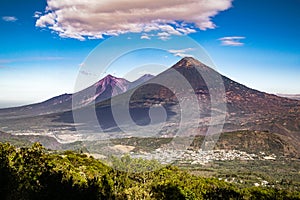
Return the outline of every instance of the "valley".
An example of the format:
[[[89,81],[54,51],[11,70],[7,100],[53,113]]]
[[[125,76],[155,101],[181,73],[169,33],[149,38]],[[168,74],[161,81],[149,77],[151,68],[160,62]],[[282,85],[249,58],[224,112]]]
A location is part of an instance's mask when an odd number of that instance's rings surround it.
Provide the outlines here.
[[[295,190],[300,187],[300,119],[300,101],[281,97],[257,91],[240,84],[222,75],[193,58],[184,58],[168,70],[156,76],[144,76],[130,88],[128,81],[109,76],[101,80],[89,89],[73,94],[56,97],[40,104],[16,108],[4,109],[0,110],[0,141],[10,143],[19,147],[28,147],[37,142],[41,143],[49,152],[62,153],[66,151],[73,151],[96,158],[105,163],[110,163],[112,157],[122,158],[128,156],[134,159],[155,160],[164,165],[174,165],[192,174],[217,178],[222,181],[235,184],[241,187],[253,187],[280,188]],[[186,90],[186,86],[180,82],[180,78],[169,78],[178,74],[188,81],[190,90]],[[71,101],[75,95],[84,94],[75,103]],[[85,99],[93,99],[88,104],[82,103]],[[210,80],[214,83],[210,87],[205,83]],[[96,97],[90,97],[96,90]]]

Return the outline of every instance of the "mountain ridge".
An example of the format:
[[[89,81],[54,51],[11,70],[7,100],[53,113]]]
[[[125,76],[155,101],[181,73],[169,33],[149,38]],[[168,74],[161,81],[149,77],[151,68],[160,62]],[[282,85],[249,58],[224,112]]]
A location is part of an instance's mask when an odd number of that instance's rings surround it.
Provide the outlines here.
[[[226,113],[226,117],[223,129],[224,132],[229,132],[241,130],[258,131],[262,134],[266,132],[277,134],[287,138],[289,143],[300,153],[300,101],[293,100],[262,92],[248,87],[232,80],[220,74],[215,70],[192,58],[186,58],[181,60],[167,70],[156,76],[149,79],[134,90],[129,90],[113,97],[113,102],[122,104],[126,98],[130,97],[129,102],[130,116],[135,123],[142,127],[148,125],[151,121],[149,114],[150,109],[156,106],[165,108],[167,116],[167,125],[162,128],[156,135],[158,137],[173,137],[181,118],[181,113],[178,99],[172,89],[179,94],[184,94],[184,90],[175,87],[181,86],[180,80],[170,75],[180,74],[191,87],[198,101],[200,110],[199,112],[200,126],[193,126],[193,121],[187,122],[192,125],[186,130],[186,136],[195,135],[205,135],[209,126],[209,122],[212,112],[221,114],[224,110],[218,110],[218,105],[213,111],[211,107],[211,91],[224,96],[227,108]],[[77,109],[86,114],[94,110],[98,118],[96,124],[91,123],[88,114],[85,118],[86,121],[80,124],[84,133],[95,132],[92,128],[100,125],[104,132],[117,133],[121,133],[113,115],[111,105],[112,97],[99,102],[95,105]],[[41,117],[48,120],[47,123],[62,124],[68,128],[69,134],[75,134],[73,130],[75,126],[72,111],[66,111],[59,113],[54,113]],[[6,125],[11,122],[13,127],[20,122],[20,128],[29,126],[21,121],[5,121]],[[215,75],[221,77],[215,84],[213,80],[210,89],[205,80],[213,79]],[[40,119],[39,116],[35,118],[31,118],[32,124],[36,124]],[[222,83],[224,85],[224,89],[215,87]],[[120,125],[125,126],[128,121],[124,120]],[[170,88],[165,87],[158,83],[167,84]],[[118,110],[118,114],[123,114],[122,110]],[[45,129],[41,124],[40,130]],[[137,133],[141,130],[137,128]],[[148,131],[153,131],[156,129],[152,129]],[[58,135],[60,129],[58,128]]]
[[[259,91],[238,83],[220,74],[224,85],[227,109],[226,118],[223,131],[227,132],[241,130],[260,131],[274,133],[289,137],[289,143],[293,143],[300,153],[299,141],[300,143],[300,101],[285,98]],[[204,118],[209,118],[212,112],[210,104],[211,100],[209,89],[204,79],[199,72],[204,73],[219,73],[198,61],[196,61],[192,58],[185,58],[166,71],[153,78],[154,82],[158,79],[170,83],[176,86],[177,80],[168,77],[172,72],[172,68],[185,77],[192,87],[200,102],[200,115]],[[131,117],[140,124],[147,125],[149,122],[148,111],[152,106],[159,105],[164,105],[168,113],[179,113],[178,107],[174,112],[174,107],[179,104],[173,92],[162,86],[145,82],[131,97],[130,104],[132,108]],[[202,129],[191,128],[188,132],[191,134],[203,134],[207,131],[208,125],[203,122]],[[108,107],[110,100],[105,103],[100,103],[96,108],[100,114],[102,111],[101,107]],[[160,136],[167,136],[167,131],[161,131]],[[103,125],[103,127],[110,128],[116,124],[113,123],[108,126]],[[122,100],[122,95],[115,97]],[[185,67],[183,63],[187,63],[188,67]],[[110,112],[104,111],[108,116]],[[106,119],[109,121],[114,119]],[[219,88],[212,88],[218,90]]]
[[[111,97],[125,92],[129,89],[136,87],[154,76],[147,74],[142,76],[138,79],[132,82],[128,81],[123,78],[118,78],[113,76],[109,74],[92,85],[82,90],[72,94],[67,94],[67,93],[59,95],[38,103],[8,108],[4,108],[0,109],[0,117],[28,117],[38,115],[42,115],[49,114],[71,110],[73,106],[78,108],[79,107],[86,106],[90,104],[99,102]],[[75,95],[77,102],[73,102],[72,106],[72,100]]]

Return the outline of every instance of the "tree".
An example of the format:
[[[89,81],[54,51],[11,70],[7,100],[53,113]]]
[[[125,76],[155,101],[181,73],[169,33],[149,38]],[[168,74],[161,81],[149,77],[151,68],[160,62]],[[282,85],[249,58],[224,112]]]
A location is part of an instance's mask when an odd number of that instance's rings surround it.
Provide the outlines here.
[[[9,159],[10,156],[16,152],[15,148],[8,144],[4,144],[0,143],[0,199],[6,199],[14,189],[16,185],[15,180],[16,180],[16,176],[10,166]]]

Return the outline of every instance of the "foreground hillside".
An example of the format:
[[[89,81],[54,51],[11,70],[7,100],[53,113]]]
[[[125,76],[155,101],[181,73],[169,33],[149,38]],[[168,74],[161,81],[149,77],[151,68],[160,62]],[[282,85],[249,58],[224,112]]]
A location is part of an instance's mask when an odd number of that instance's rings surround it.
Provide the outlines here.
[[[155,161],[148,161],[140,159],[133,159],[127,156],[120,159],[112,158],[110,162],[113,168],[109,167],[98,160],[85,154],[78,154],[68,151],[60,154],[46,151],[40,144],[36,143],[31,148],[16,148],[8,144],[0,144],[0,199],[74,199],[179,199],[300,199],[300,193],[295,189],[281,189],[278,187],[252,187],[244,188],[239,185],[212,178],[204,178],[170,166],[162,166]],[[122,171],[115,170],[117,168]]]

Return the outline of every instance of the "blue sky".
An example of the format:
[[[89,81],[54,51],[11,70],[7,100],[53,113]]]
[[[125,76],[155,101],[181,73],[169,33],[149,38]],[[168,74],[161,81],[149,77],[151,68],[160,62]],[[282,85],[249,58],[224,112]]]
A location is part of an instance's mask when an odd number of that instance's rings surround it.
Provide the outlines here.
[[[166,1],[161,5],[157,2],[153,4],[149,0],[132,1],[136,6],[134,10],[122,4],[120,0],[105,0],[99,1],[91,0],[82,5],[79,0],[74,0],[74,5],[70,5],[67,0],[26,0],[1,0],[0,5],[0,99],[0,107],[14,106],[37,102],[65,93],[73,93],[76,78],[82,71],[81,66],[96,52],[111,38],[122,37],[126,32],[128,40],[124,39],[121,43],[105,48],[106,53],[127,45],[131,43],[130,39],[139,36],[134,42],[145,41],[154,43],[158,41],[165,41],[176,43],[175,37],[188,37],[194,40],[204,48],[215,64],[218,71],[232,79],[253,88],[270,93],[300,93],[300,15],[298,11],[300,6],[300,0],[219,0],[214,3],[204,0],[199,0],[199,6],[194,6],[193,0],[181,1]],[[128,59],[136,60],[135,65],[150,64],[151,60],[144,61],[149,55],[154,54],[153,63],[167,66],[173,64],[184,54],[193,54],[192,48],[183,44],[174,44],[175,49],[163,52],[158,50],[146,50],[129,53],[126,62],[120,58],[110,68],[110,72],[123,77],[131,69],[134,62],[128,62]],[[99,16],[101,9],[105,9],[106,15]],[[166,14],[166,7],[171,12]],[[100,78],[98,73],[94,80]],[[116,9],[119,13],[115,15]]]

